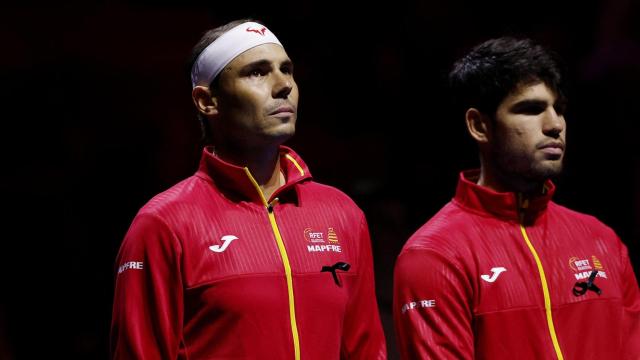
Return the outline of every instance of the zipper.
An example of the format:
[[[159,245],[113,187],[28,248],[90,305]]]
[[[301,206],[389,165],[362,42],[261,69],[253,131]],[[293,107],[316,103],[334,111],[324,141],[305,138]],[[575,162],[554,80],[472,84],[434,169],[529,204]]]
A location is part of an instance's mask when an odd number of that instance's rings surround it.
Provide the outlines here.
[[[294,351],[294,360],[300,360],[300,347],[298,330],[296,318],[295,303],[293,288],[292,272],[286,249],[275,218],[274,210],[274,206],[279,202],[279,198],[275,198],[269,203],[265,198],[263,193],[258,184],[251,174],[248,168],[243,169],[259,194],[263,204],[265,206],[272,229],[281,257],[285,273],[287,288],[289,309],[290,321]]]
[[[544,300],[545,313],[550,336],[553,344],[554,350],[558,360],[564,360],[555,329],[552,313],[551,303],[548,285],[542,263],[538,254],[530,240],[524,225],[524,211],[522,211],[528,207],[528,198],[522,201],[522,197],[518,195],[518,203],[522,205],[519,208],[520,221],[519,226],[520,230],[525,242],[534,258],[537,266],[541,282]]]

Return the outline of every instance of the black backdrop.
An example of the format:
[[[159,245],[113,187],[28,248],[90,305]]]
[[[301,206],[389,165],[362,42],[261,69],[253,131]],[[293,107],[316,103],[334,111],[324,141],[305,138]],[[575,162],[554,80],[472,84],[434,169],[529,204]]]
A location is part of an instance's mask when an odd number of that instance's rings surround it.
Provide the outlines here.
[[[390,359],[397,358],[391,326],[392,271],[395,258],[407,237],[442,206],[453,194],[458,171],[477,166],[475,148],[464,132],[461,120],[452,116],[444,93],[445,77],[451,62],[477,41],[505,34],[529,36],[549,46],[565,59],[571,85],[568,124],[568,151],[565,175],[558,179],[557,202],[593,214],[614,228],[628,246],[637,271],[639,263],[640,170],[636,138],[640,111],[637,101],[640,65],[639,3],[628,0],[566,2],[544,0],[519,6],[510,1],[408,1],[354,4],[342,1],[216,2],[164,0],[104,1],[89,4],[81,1],[41,4],[20,2],[0,10],[0,74],[3,229],[1,256],[0,359],[64,358],[69,359],[106,359],[113,286],[114,258],[122,238],[138,208],[152,196],[194,172],[199,156],[199,129],[191,103],[184,65],[190,49],[204,30],[237,18],[253,17],[266,23],[281,38],[294,62],[301,96],[297,136],[288,143],[307,161],[316,180],[336,186],[352,196],[366,213],[371,227],[380,310],[389,342]]]

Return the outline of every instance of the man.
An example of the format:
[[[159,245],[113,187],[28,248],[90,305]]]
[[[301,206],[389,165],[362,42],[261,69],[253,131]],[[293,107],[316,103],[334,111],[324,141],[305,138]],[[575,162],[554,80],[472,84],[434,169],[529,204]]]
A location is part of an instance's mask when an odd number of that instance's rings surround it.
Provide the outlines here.
[[[191,74],[193,100],[212,145],[204,148],[199,169],[195,174],[155,197],[139,211],[123,242],[117,258],[117,272],[112,329],[112,355],[119,359],[386,359],[386,349],[375,296],[369,233],[363,212],[344,193],[313,181],[307,166],[295,152],[282,144],[294,134],[298,103],[298,88],[293,76],[293,64],[278,39],[262,23],[240,20],[209,31],[196,46]]]
[[[394,320],[402,359],[638,359],[640,355],[640,293],[626,249],[612,230],[593,217],[570,210],[551,201],[555,188],[550,179],[561,172],[565,148],[566,123],[563,114],[565,106],[561,75],[552,56],[540,46],[528,40],[501,38],[481,43],[455,64],[450,74],[451,88],[465,118],[468,131],[479,147],[480,170],[461,172],[454,198],[408,240],[395,263]]]

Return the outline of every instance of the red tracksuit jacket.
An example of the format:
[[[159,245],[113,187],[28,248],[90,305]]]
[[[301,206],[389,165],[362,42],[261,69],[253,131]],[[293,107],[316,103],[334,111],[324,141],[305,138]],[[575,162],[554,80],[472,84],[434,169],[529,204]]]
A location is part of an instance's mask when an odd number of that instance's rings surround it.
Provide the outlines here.
[[[615,360],[640,358],[640,293],[626,249],[612,230],[593,217],[575,212],[550,201],[555,188],[549,181],[546,194],[537,198],[519,201],[514,193],[499,193],[477,185],[468,179],[477,178],[478,172],[461,173],[455,197],[407,241],[396,262],[393,312],[399,347],[403,359],[574,359]],[[597,293],[594,287],[584,288],[595,270],[593,283],[602,293]],[[575,285],[581,283],[576,290],[586,290],[585,294],[573,292]]]
[[[375,296],[369,233],[363,213],[346,195],[334,188],[313,182],[305,164],[290,148],[281,147],[281,168],[287,183],[272,195],[272,199],[265,199],[248,170],[221,161],[205,149],[198,173],[155,197],[140,210],[127,233],[117,257],[117,271],[111,335],[112,356],[119,359],[386,359],[386,349]],[[349,264],[349,269],[331,267],[341,262]]]

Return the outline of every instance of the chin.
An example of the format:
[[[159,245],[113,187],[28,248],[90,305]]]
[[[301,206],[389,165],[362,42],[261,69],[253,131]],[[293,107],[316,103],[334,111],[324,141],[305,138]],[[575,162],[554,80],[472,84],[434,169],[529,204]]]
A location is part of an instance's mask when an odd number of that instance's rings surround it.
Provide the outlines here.
[[[561,174],[563,166],[561,162],[553,164],[543,164],[536,166],[531,169],[531,177],[543,181],[555,177]]]
[[[280,129],[281,131],[275,131],[267,135],[273,141],[278,143],[281,144],[288,140],[295,135],[295,130],[293,127],[292,129],[284,131],[281,130],[285,130],[284,129]]]
[[[295,123],[286,123],[278,126],[274,129],[273,130],[273,135],[276,136],[286,136],[290,137],[294,135],[295,133]]]

